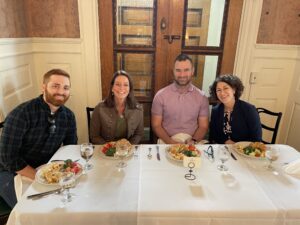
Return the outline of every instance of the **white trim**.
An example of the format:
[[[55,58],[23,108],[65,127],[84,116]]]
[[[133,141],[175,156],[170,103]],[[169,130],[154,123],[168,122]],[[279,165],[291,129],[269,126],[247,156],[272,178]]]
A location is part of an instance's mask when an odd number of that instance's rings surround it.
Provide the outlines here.
[[[87,106],[94,106],[100,101],[102,94],[101,86],[100,63],[100,52],[99,39],[98,8],[98,4],[97,0],[78,0],[80,31],[81,38],[85,41],[81,43],[82,53],[82,57],[81,59],[85,76],[83,81],[86,88],[86,94]]]
[[[238,39],[237,49],[234,68],[234,74],[240,77],[245,86],[243,98],[247,101],[249,99],[250,89],[248,82],[250,76],[251,70],[253,49],[256,43],[259,26],[263,0],[251,0],[253,1],[244,0],[243,6],[243,10],[241,18],[239,38]]]
[[[0,45],[7,45],[14,44],[14,45],[18,44],[22,44],[31,43],[32,42],[32,38],[0,38]]]
[[[271,44],[255,44],[255,48],[258,49],[267,49],[284,50],[300,50],[300,46],[298,45],[281,45],[277,44],[279,45]]]
[[[73,38],[38,38],[34,37],[33,39],[32,37],[32,43],[43,43],[50,44],[48,43],[65,44],[79,44],[83,42],[83,40],[81,39],[75,38],[77,39]]]

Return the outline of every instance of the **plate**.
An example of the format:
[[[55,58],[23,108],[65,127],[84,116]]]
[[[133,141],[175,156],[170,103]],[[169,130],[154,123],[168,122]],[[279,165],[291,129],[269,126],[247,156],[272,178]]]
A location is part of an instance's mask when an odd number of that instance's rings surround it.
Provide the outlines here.
[[[60,184],[57,182],[49,183],[43,175],[44,171],[53,167],[54,166],[64,164],[64,161],[56,161],[58,162],[53,162],[46,164],[43,165],[37,168],[37,172],[35,176],[35,181],[39,183],[44,185],[48,185],[52,186],[56,185],[56,186]],[[77,166],[80,168],[79,172],[75,175],[75,179],[79,178],[81,175],[83,171],[83,167],[80,163],[76,162]]]
[[[182,153],[177,153],[175,152],[179,152],[183,149],[184,149],[188,150],[188,146],[190,145],[181,144],[176,144],[178,145],[172,145],[167,148],[166,147],[165,153],[166,151],[166,157],[174,161],[179,162],[183,162],[183,158],[184,154]],[[200,151],[193,145],[190,146],[194,146],[191,148],[196,148],[194,149],[198,151],[197,156],[193,156],[195,157],[199,156],[200,158]]]
[[[265,159],[264,155],[263,157],[261,156],[256,156],[248,155],[244,153],[243,149],[248,146],[252,143],[254,142],[249,142],[243,141],[245,142],[238,142],[233,145],[233,150],[237,152],[239,154],[245,157],[255,159]]]
[[[100,149],[100,157],[104,158],[105,159],[114,160],[118,160],[121,158],[114,156],[109,156],[105,155],[102,151],[103,145]],[[123,158],[126,159],[132,156],[134,152],[132,147],[129,151],[129,154],[125,157]]]

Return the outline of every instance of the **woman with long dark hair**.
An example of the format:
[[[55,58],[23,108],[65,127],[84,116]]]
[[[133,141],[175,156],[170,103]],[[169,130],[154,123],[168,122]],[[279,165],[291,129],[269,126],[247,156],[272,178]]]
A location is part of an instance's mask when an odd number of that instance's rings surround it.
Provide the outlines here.
[[[121,70],[114,73],[111,83],[109,94],[105,100],[97,105],[94,110],[92,116],[91,121],[90,136],[93,144],[104,144],[105,142],[114,141],[124,138],[130,141],[131,144],[138,144],[141,140],[144,134],[143,117],[143,108],[137,101],[134,95],[133,88],[133,83],[130,76],[127,72]]]

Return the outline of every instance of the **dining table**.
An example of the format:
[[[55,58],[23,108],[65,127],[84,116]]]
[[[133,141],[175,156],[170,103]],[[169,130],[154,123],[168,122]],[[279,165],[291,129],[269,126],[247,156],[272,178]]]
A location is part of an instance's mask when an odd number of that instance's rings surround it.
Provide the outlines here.
[[[220,171],[218,167],[221,163],[217,153],[225,145],[195,145],[201,154],[200,159],[200,165],[196,168],[190,168],[183,165],[182,161],[173,159],[168,152],[170,145],[141,144],[134,147],[130,156],[125,159],[127,166],[123,168],[116,167],[120,160],[116,157],[108,157],[103,154],[101,145],[95,145],[94,154],[89,162],[93,165],[93,168],[77,178],[75,187],[71,188],[72,200],[63,204],[61,194],[53,194],[37,199],[28,199],[26,196],[55,189],[56,185],[49,185],[34,181],[25,192],[12,211],[6,225],[57,225],[61,224],[116,225],[120,224],[131,225],[203,225],[280,225],[300,225],[300,177],[292,176],[286,173],[284,168],[287,164],[300,159],[300,153],[291,146],[279,144],[274,145],[279,151],[278,160],[274,161],[272,170],[265,166],[269,163],[266,159],[246,156],[237,151],[233,145],[229,145],[229,151],[233,154],[225,163],[229,171]],[[80,155],[80,145],[68,145],[60,148],[50,160],[62,160],[71,159],[84,165],[85,161]],[[213,149],[213,156],[207,153],[209,149]],[[192,175],[196,179],[186,179]]]

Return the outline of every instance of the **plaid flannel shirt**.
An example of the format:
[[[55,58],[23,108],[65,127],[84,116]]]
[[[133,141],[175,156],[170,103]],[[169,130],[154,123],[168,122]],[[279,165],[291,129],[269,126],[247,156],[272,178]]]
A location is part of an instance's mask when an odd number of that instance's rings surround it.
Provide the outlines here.
[[[62,145],[77,144],[76,122],[73,112],[64,106],[60,107],[55,114],[55,132],[50,132],[50,126],[53,125],[53,120],[51,124],[48,117],[51,115],[49,106],[44,101],[42,95],[37,98],[33,99],[18,106],[7,116],[1,136],[0,143],[0,171],[7,171],[14,172],[20,170],[29,165],[35,168],[47,162],[60,147]]]

